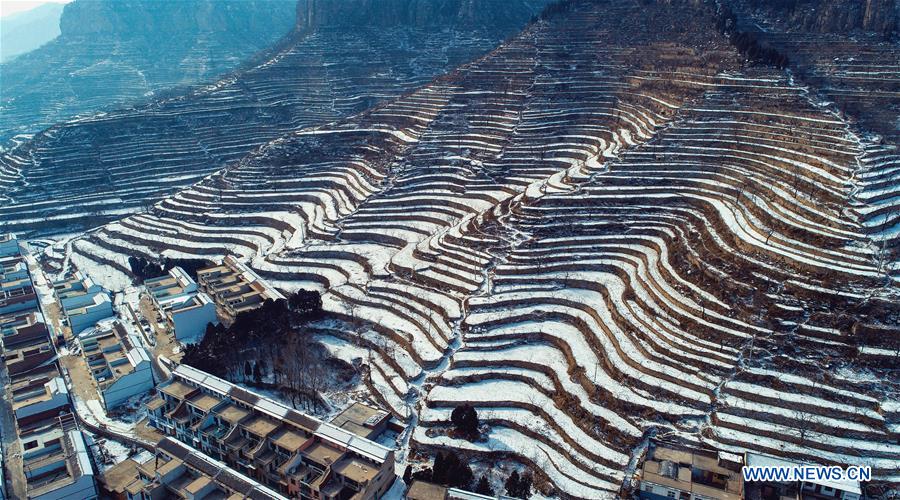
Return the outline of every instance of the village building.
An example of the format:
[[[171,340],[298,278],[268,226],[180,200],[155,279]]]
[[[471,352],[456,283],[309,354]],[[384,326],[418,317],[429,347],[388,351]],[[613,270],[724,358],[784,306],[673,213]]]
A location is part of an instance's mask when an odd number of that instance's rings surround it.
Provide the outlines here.
[[[81,345],[82,355],[90,371],[99,394],[106,410],[110,411],[133,397],[147,392],[156,386],[150,356],[137,338],[128,335],[122,325],[116,322],[111,329],[96,330],[82,336],[78,340]]]
[[[0,258],[10,256],[15,256],[20,255],[21,251],[16,235],[12,233],[0,234]]]
[[[178,365],[171,379],[158,387],[159,397],[147,403],[150,424],[166,434],[172,436],[286,496],[310,499],[332,500],[348,498],[377,498],[384,494],[394,480],[394,451],[359,435],[290,408],[223,380],[185,365]]]
[[[19,427],[24,428],[35,422],[57,417],[60,413],[67,412],[69,407],[69,393],[62,377],[56,377],[48,381],[28,379],[23,381],[14,388],[12,406],[16,422]]]
[[[197,274],[197,280],[201,287],[215,302],[223,313],[232,319],[242,312],[251,310],[261,306],[267,300],[286,299],[279,291],[272,287],[247,266],[232,256],[227,256],[220,265],[214,266],[199,270]]]
[[[647,454],[639,470],[639,498],[649,500],[664,500],[674,498],[680,500],[708,499],[729,500],[739,500],[743,498],[743,478],[740,471],[743,459],[738,455],[652,440],[648,449]]]
[[[65,318],[65,322],[70,328],[74,337],[84,330],[92,327],[101,320],[114,316],[111,299],[107,293],[89,277],[84,276],[79,272],[74,272],[65,278],[53,283],[53,291],[62,308]]]
[[[174,267],[164,276],[144,281],[147,293],[158,312],[165,321],[177,340],[187,343],[199,341],[205,332],[208,324],[218,324],[216,308],[211,298],[205,293],[200,291],[197,283],[180,267]]]
[[[38,298],[31,281],[25,261],[20,257],[6,257],[0,259],[0,315],[34,310],[38,310]]]
[[[61,425],[53,425],[20,436],[24,451],[22,457],[27,484],[28,498],[32,500],[84,500],[97,498],[98,494],[93,470],[84,436],[81,431],[74,429],[65,430]]]
[[[5,349],[10,350],[51,340],[49,330],[44,321],[43,315],[40,312],[33,310],[12,313],[0,316],[0,341]]]
[[[386,430],[390,419],[390,413],[373,407],[360,402],[354,402],[353,404],[333,418],[330,422],[333,425],[362,437],[369,439],[375,439]]]
[[[140,463],[128,458],[104,473],[101,483],[109,496],[116,499],[135,500],[153,500],[164,498],[247,500],[285,500],[285,497],[221,463],[170,437],[166,437],[157,444],[155,454]]]

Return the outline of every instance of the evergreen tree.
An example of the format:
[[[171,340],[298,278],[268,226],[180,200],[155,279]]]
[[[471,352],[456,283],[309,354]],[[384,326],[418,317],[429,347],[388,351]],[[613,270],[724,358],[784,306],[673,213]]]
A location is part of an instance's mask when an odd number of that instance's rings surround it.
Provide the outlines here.
[[[254,364],[254,374],[253,372],[254,379],[257,384],[260,384],[262,381],[262,369],[261,371],[262,360],[258,361]]]
[[[519,485],[518,498],[526,499],[531,496],[531,491],[533,480],[532,474],[530,472],[526,472],[526,473],[522,475]]]
[[[475,492],[484,495],[491,496],[495,496],[494,490],[490,485],[487,479],[486,475],[482,475],[479,480],[475,489]]]
[[[518,471],[514,470],[510,476],[507,479],[505,483],[505,488],[508,495],[514,497],[518,497],[520,479]]]
[[[445,456],[443,452],[439,452],[436,456],[432,468],[432,477],[433,481],[442,484],[446,482],[447,473],[445,461]]]
[[[469,404],[463,404],[456,407],[451,414],[451,421],[458,430],[468,436],[476,436],[478,432],[478,419],[476,410]]]

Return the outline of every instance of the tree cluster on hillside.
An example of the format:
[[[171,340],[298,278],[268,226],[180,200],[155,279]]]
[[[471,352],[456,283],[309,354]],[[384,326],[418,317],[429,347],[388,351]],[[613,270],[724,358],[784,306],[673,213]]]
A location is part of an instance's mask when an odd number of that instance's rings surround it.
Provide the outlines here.
[[[761,42],[755,33],[738,31],[737,16],[729,6],[720,4],[717,14],[717,23],[720,30],[728,37],[731,44],[753,64],[770,65],[783,70],[790,62],[787,56],[779,51]]]
[[[412,467],[408,466],[403,475],[403,481],[409,485],[414,480],[423,481],[449,487],[464,489],[485,495],[492,496],[496,494],[488,479],[490,471],[485,472],[476,479],[468,462],[454,450],[447,450],[436,453],[432,467],[413,472]],[[513,471],[507,479],[504,485],[507,495],[512,497],[526,499],[531,496],[533,481],[531,471],[521,474],[517,471]]]
[[[412,473],[410,468],[404,475],[404,481],[419,480],[439,484],[444,486],[465,489],[470,489],[474,481],[474,475],[468,463],[453,450],[439,452],[435,457],[434,462],[432,467],[423,469]]]
[[[162,276],[169,270],[175,267],[180,267],[189,275],[196,280],[198,270],[212,265],[212,262],[202,259],[179,259],[165,258],[160,262],[153,261],[139,257],[130,256],[128,260],[129,266],[132,273],[136,278],[142,281]]]
[[[475,488],[475,493],[476,493],[488,496],[495,496],[495,492],[488,480],[486,475],[482,475],[477,482]]]
[[[526,499],[530,497],[533,480],[531,473],[527,472],[521,475],[517,471],[513,471],[505,483],[505,488],[508,496],[517,498]]]
[[[321,296],[317,292],[301,290],[289,296],[287,300],[267,301],[259,308],[241,313],[229,327],[208,325],[205,335],[198,343],[186,346],[182,362],[228,380],[272,385],[288,394],[295,406],[302,396],[307,396],[315,400],[328,382],[329,367],[319,352],[307,328],[308,323],[319,319],[323,316]]]
[[[789,60],[787,56],[775,49],[759,42],[757,36],[751,33],[745,32],[737,32],[730,35],[730,41],[751,63],[768,65],[773,66],[779,69],[783,69],[788,66]]]
[[[465,403],[454,408],[451,414],[451,420],[456,430],[463,434],[466,438],[471,439],[478,436],[478,428],[479,422],[476,410],[472,405]]]

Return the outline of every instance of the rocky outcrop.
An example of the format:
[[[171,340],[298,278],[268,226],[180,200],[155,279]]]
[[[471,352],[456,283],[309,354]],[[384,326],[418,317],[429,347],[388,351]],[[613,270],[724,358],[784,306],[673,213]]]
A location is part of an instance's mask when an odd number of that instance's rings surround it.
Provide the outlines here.
[[[896,37],[900,15],[900,2],[892,0],[765,0],[758,4],[763,8],[771,9],[776,16],[781,17],[787,27],[792,31],[818,33],[848,34],[854,32],[862,31],[885,38]]]

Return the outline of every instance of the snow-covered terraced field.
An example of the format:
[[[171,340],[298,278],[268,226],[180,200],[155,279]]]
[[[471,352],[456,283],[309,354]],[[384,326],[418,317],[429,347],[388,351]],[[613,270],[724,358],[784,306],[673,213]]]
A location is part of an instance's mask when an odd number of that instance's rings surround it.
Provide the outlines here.
[[[688,33],[669,24],[686,6],[634,1],[599,5],[589,2],[535,23],[487,55],[418,89],[356,116],[284,135],[235,164],[154,205],[148,212],[106,225],[72,244],[73,258],[120,266],[126,256],[240,256],[273,282],[322,290],[325,309],[363,327],[327,345],[345,342],[371,351],[368,385],[391,411],[412,426],[405,438],[417,446],[448,445],[532,464],[567,498],[614,498],[650,435],[666,435],[727,450],[752,450],[814,462],[871,465],[880,480],[900,482],[900,448],[895,421],[898,379],[888,368],[897,345],[900,298],[857,211],[849,210],[869,153],[850,122],[822,107],[782,71],[742,66],[738,55],[716,31],[710,11],[691,12],[695,25]],[[472,402],[489,428],[483,441],[468,442],[446,434],[448,413],[461,401]],[[333,352],[359,352],[345,346]]]
[[[754,1],[734,0],[733,4],[739,26],[789,57],[791,68],[808,88],[818,106],[838,111],[859,124],[862,130],[855,138],[861,145],[860,168],[857,174],[858,188],[855,194],[860,203],[855,208],[866,231],[879,241],[886,256],[884,267],[893,274],[900,275],[900,267],[897,263],[900,250],[900,52],[896,39],[887,39],[880,33],[827,33],[805,32],[779,18],[760,10]]]
[[[138,212],[165,195],[196,182],[270,140],[294,130],[339,119],[405,93],[438,75],[489,51],[506,33],[506,26],[437,30],[400,26],[352,30],[326,27],[298,34],[259,65],[189,93],[127,110],[99,114],[58,124],[0,156],[0,229],[13,231],[50,233],[95,226],[122,215]]]

